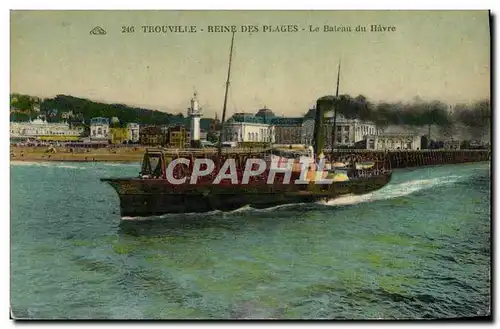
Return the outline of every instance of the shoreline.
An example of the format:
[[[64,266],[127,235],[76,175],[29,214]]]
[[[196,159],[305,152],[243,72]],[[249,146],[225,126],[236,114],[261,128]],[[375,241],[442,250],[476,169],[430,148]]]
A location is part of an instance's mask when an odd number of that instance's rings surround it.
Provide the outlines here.
[[[76,163],[89,162],[103,162],[126,163],[141,163],[142,159],[142,155],[138,156],[122,157],[118,156],[114,156],[88,155],[84,157],[61,156],[53,155],[49,157],[47,156],[39,156],[28,155],[20,157],[18,156],[14,157],[10,157],[10,162],[72,162]]]
[[[11,147],[10,152],[10,162],[104,162],[127,163],[139,163],[142,161],[145,149],[144,148],[122,149],[109,149],[111,148],[78,150],[77,152],[70,148],[55,148],[55,152],[48,152],[47,147]]]
[[[10,159],[10,163],[36,162],[42,163],[45,162],[53,162],[76,163],[91,163],[95,162],[112,163],[124,163],[128,164],[135,163],[140,164],[140,160],[102,160],[104,159],[96,160],[91,160],[69,159],[49,159],[43,158],[45,159],[35,158],[25,158],[23,159]]]

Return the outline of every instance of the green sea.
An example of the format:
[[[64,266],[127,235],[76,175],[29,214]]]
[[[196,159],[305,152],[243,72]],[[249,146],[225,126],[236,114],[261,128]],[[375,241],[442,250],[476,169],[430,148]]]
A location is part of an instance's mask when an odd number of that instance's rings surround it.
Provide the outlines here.
[[[82,163],[24,163],[11,163],[11,309],[15,318],[46,319],[425,319],[466,317],[490,314],[491,296],[491,175],[489,162],[395,170],[391,183],[377,192],[360,196],[348,196],[325,203],[288,205],[262,210],[247,207],[231,212],[213,212],[205,214],[168,215],[149,218],[120,218],[118,197],[112,188],[99,180],[103,177],[137,176],[140,164]]]

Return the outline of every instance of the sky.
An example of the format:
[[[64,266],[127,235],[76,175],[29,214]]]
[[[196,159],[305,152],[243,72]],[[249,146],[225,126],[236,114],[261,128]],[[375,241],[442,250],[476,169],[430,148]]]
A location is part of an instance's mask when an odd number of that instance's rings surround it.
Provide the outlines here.
[[[110,103],[118,103],[176,113],[185,112],[195,89],[207,117],[222,113],[231,39],[231,32],[209,32],[209,26],[236,25],[238,30],[235,36],[227,115],[237,112],[255,112],[266,105],[277,115],[296,116],[304,114],[319,97],[335,94],[338,64],[341,59],[340,94],[363,95],[373,101],[410,101],[417,96],[425,100],[439,100],[452,104],[490,98],[490,46],[489,15],[488,11],[138,11],[125,10],[121,11],[12,11],[10,24],[11,92],[47,97],[63,94]],[[143,26],[163,26],[196,26],[196,33],[144,33]],[[264,26],[276,27],[296,25],[299,30],[287,32],[263,32]],[[324,25],[332,27],[351,27],[351,31],[325,32]],[[396,31],[370,32],[370,25],[389,27]],[[260,31],[241,32],[241,25],[256,25]],[[106,35],[94,35],[89,32],[98,25],[106,31]],[[135,32],[122,33],[123,27],[133,27]],[[368,32],[356,32],[356,26],[365,26]],[[320,30],[310,33],[311,26]]]

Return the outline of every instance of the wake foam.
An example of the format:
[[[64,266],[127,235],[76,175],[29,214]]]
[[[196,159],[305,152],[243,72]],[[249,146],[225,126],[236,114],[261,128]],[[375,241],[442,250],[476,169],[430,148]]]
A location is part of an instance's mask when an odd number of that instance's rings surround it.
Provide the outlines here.
[[[117,167],[140,167],[140,163],[136,162],[138,163],[103,163],[104,166]]]
[[[360,195],[347,195],[326,201],[319,201],[314,204],[328,206],[344,206],[380,200],[384,200],[396,198],[404,196],[423,190],[432,188],[439,185],[448,184],[456,182],[464,176],[453,175],[449,176],[427,179],[414,180],[396,184],[390,184],[379,190],[371,193]],[[246,212],[270,212],[286,208],[290,208],[309,204],[303,203],[294,203],[292,204],[285,204],[262,209],[257,209],[247,205],[235,210],[225,212],[218,210],[202,213],[168,214],[151,216],[123,217],[121,219],[127,221],[145,221],[149,220],[173,218],[184,217],[209,216],[220,214],[228,215]]]
[[[219,210],[215,210],[207,212],[199,213],[189,213],[167,214],[160,215],[144,216],[125,216],[121,217],[122,220],[127,221],[143,221],[158,220],[170,218],[186,217],[209,216],[223,213],[228,214],[233,213],[237,211],[244,211],[252,208],[248,206],[247,206],[228,212],[224,212]]]
[[[151,220],[184,217],[212,216],[217,214],[228,215],[249,212],[268,212],[275,211],[279,209],[294,207],[305,204],[306,203],[294,203],[292,204],[285,204],[267,208],[260,209],[254,208],[248,205],[242,207],[234,210],[228,211],[215,210],[207,212],[199,213],[191,213],[169,214],[160,215],[144,216],[127,216],[121,217],[122,220],[127,221],[147,221]]]
[[[374,192],[362,195],[346,195],[330,200],[317,202],[317,204],[332,206],[343,206],[367,202],[371,202],[379,200],[384,200],[396,198],[404,196],[423,190],[432,188],[439,185],[454,183],[458,181],[462,176],[453,175],[449,176],[427,179],[414,180],[392,185],[390,184],[381,189]]]

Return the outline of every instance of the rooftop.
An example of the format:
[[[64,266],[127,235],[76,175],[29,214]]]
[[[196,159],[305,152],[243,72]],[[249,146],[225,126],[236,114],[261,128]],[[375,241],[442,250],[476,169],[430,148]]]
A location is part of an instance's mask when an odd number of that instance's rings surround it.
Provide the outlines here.
[[[234,114],[226,121],[229,123],[253,123],[258,124],[281,125],[297,125],[302,123],[304,118],[298,117],[277,117],[273,112],[273,111],[265,107],[259,110],[255,115],[251,113],[239,112]]]
[[[95,118],[91,118],[90,123],[93,124],[109,124],[109,120],[108,118],[100,117],[93,117]]]
[[[275,115],[272,110],[267,108],[264,106],[265,107],[261,109],[254,115],[256,116],[266,118],[271,118],[275,117]]]
[[[271,122],[274,125],[301,125],[304,120],[304,118],[300,117],[276,117],[272,119]]]

